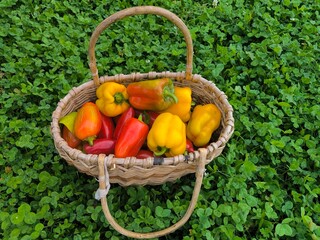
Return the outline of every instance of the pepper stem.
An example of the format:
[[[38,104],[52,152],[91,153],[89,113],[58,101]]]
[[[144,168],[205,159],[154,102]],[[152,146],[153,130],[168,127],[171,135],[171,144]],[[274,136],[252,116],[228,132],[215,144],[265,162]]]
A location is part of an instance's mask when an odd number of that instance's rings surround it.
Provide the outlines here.
[[[167,147],[162,147],[158,146],[157,149],[159,151],[154,151],[154,155],[156,156],[160,156],[164,154],[168,149]]]
[[[165,86],[163,89],[163,99],[164,97],[165,101],[169,101],[174,103],[178,103],[178,99],[175,94],[174,91],[174,86],[170,84],[170,85]]]
[[[93,146],[93,142],[96,138],[96,136],[91,136],[85,139],[89,144],[91,146]]]
[[[116,92],[118,93],[115,93],[113,97],[114,97],[114,101],[116,104],[120,104],[125,101],[125,99],[122,93],[120,92]]]
[[[143,114],[139,114],[138,119],[139,121],[143,122]]]

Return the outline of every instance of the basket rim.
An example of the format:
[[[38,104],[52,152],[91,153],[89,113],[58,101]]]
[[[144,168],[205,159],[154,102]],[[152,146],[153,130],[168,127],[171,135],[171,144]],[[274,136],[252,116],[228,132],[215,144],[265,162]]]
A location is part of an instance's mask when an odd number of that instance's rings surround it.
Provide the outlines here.
[[[234,126],[233,109],[227,99],[227,96],[212,82],[204,78],[198,74],[192,74],[191,79],[189,80],[185,80],[186,74],[185,72],[171,72],[167,71],[165,72],[131,73],[129,74],[117,74],[113,76],[108,75],[99,77],[100,84],[109,81],[121,82],[124,81],[141,81],[149,79],[153,79],[163,77],[168,77],[174,80],[174,83],[178,82],[185,83],[189,82],[194,84],[201,83],[216,90],[220,95],[215,98],[223,103],[224,109],[218,106],[220,110],[226,118],[222,124],[222,129],[218,139],[214,142],[210,142],[206,148],[209,154],[219,149],[221,153],[234,131]],[[97,163],[98,155],[86,154],[79,150],[69,147],[66,142],[61,136],[61,131],[59,123],[64,106],[68,102],[73,100],[71,99],[79,93],[77,92],[89,88],[97,88],[96,84],[92,79],[76,87],[74,87],[58,102],[57,107],[52,114],[51,133],[57,149],[62,150],[66,152],[75,159],[79,159],[87,161],[91,163]],[[159,158],[155,157],[151,157],[144,159],[139,159],[135,157],[117,158],[112,154],[106,156],[107,160],[107,164],[110,168],[115,165],[120,165],[128,168],[136,166],[137,167],[148,168],[160,165],[170,165],[174,166],[182,162],[194,163],[195,159],[198,159],[200,154],[199,150],[195,150],[194,152],[186,155],[180,155],[172,157],[163,157]],[[213,159],[207,159],[206,164],[208,164]]]

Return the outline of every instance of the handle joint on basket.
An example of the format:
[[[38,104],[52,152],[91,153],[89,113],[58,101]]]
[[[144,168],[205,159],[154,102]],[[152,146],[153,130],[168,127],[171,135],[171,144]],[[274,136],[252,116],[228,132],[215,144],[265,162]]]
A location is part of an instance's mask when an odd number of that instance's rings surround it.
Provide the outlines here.
[[[102,198],[106,197],[108,193],[110,188],[110,184],[108,171],[107,166],[107,160],[105,154],[99,154],[98,158],[99,176],[99,189],[96,191],[95,196],[96,199],[99,200]]]
[[[206,161],[208,150],[205,148],[201,148],[199,149],[200,155],[198,162],[198,166],[196,172],[197,177],[199,177],[199,176],[204,174],[205,172],[205,167]]]

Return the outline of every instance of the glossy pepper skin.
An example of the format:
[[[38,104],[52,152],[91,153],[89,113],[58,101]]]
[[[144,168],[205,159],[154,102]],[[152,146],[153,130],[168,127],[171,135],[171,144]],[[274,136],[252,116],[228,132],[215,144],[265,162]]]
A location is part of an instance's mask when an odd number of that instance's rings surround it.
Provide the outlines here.
[[[97,98],[96,103],[100,111],[105,115],[109,117],[114,117],[121,114],[122,113],[127,110],[130,106],[128,102],[128,96],[126,86],[115,82],[105,82],[97,88],[96,93]]]
[[[194,152],[194,147],[192,141],[188,139],[186,139],[186,151],[187,153],[191,153]]]
[[[148,125],[144,123],[141,119],[134,118],[130,118],[130,119],[126,121],[120,133],[119,137],[116,141],[115,148],[115,157],[122,158],[128,157],[132,157],[136,156],[144,143],[147,137],[149,129]]]
[[[187,125],[187,138],[191,140],[195,146],[200,147],[204,146],[209,143],[212,134],[220,125],[221,117],[221,113],[217,106],[211,103],[209,104],[201,105],[197,105],[192,112],[191,117]]]
[[[67,142],[68,146],[72,147],[70,148],[75,148],[79,146],[81,142],[81,140],[76,137],[66,126],[63,126],[62,133],[62,138]]]
[[[147,139],[147,143],[148,147],[156,156],[160,156],[164,154],[168,157],[179,155],[184,153],[186,149],[186,126],[184,122],[176,115],[165,112],[167,113],[162,113],[158,116],[154,122],[152,127],[149,132]]]
[[[144,159],[149,157],[153,157],[154,156],[152,151],[144,149],[141,149],[137,154],[135,157],[139,159]]]
[[[114,123],[111,117],[106,116],[103,114],[101,114],[102,124],[100,131],[98,135],[98,138],[112,139],[113,138],[114,130],[115,128]]]
[[[187,87],[174,87],[175,91],[175,95],[177,96],[178,100],[178,102],[173,104],[168,108],[164,111],[166,112],[170,112],[171,113],[179,116],[183,122],[187,122],[190,118],[191,114],[190,109],[191,111],[192,97],[192,92],[191,88]]]
[[[174,103],[178,101],[174,91],[174,86],[171,79],[167,78],[161,78],[163,79],[148,80],[137,82],[131,83],[127,86],[127,90],[130,104],[135,108],[141,110],[162,111],[166,109]]]
[[[88,154],[110,154],[114,153],[115,144],[115,140],[103,138],[99,139],[94,139],[92,147],[90,144],[86,143],[83,145],[83,151]]]
[[[74,132],[75,136],[81,140],[88,141],[90,145],[92,145],[94,140],[97,136],[100,131],[102,124],[101,114],[97,106],[92,102],[87,102],[79,109],[74,123]]]
[[[124,126],[126,121],[131,118],[135,117],[135,110],[131,107],[129,107],[126,111],[122,113],[116,124],[113,136],[114,139],[118,139],[121,132]]]

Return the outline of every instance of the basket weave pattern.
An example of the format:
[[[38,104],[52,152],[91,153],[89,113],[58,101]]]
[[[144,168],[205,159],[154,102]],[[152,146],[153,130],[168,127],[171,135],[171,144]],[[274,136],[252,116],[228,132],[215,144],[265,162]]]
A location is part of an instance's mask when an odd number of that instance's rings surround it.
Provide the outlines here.
[[[176,73],[168,72],[159,73],[151,72],[152,73],[142,74],[137,73],[126,75],[121,74],[114,76],[108,76],[100,77],[100,83],[112,81],[127,85],[132,82],[165,77],[173,78],[175,86],[187,86],[192,89],[193,99],[199,104],[215,103],[222,112],[222,118],[221,122],[222,128],[219,138],[215,142],[211,142],[207,148],[208,152],[206,164],[210,163],[213,159],[220,155],[226,144],[233,132],[233,111],[231,105],[228,103],[226,95],[221,91],[211,82],[203,78],[199,75],[192,75],[192,79],[188,81],[185,80],[185,72]],[[123,186],[134,185],[155,185],[174,180],[187,174],[195,172],[196,165],[195,161],[199,158],[199,151],[193,153],[189,153],[187,156],[181,155],[169,158],[164,158],[161,165],[154,165],[155,158],[149,158],[142,160],[134,157],[124,158],[114,158],[113,155],[108,156],[108,167],[117,166],[110,171],[110,182],[114,183],[118,183]],[[70,148],[62,138],[59,123],[59,119],[71,112],[77,110],[86,102],[91,101],[95,101],[97,87],[92,80],[80,86],[73,88],[59,103],[53,115],[51,131],[53,135],[56,148],[61,156],[71,165],[75,166],[79,171],[92,176],[98,176],[98,155],[85,154],[77,149]]]

